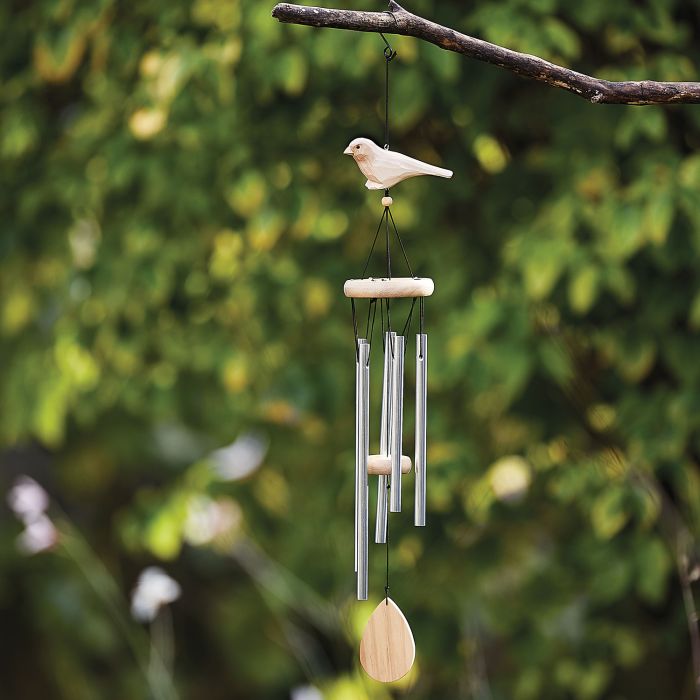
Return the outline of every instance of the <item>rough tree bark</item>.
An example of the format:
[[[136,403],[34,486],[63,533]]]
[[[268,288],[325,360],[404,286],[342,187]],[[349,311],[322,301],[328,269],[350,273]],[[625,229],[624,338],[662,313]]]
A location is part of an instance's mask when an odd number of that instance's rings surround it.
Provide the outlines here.
[[[557,65],[535,56],[514,51],[464,34],[411,13],[392,0],[389,11],[377,12],[343,10],[279,3],[273,9],[272,16],[284,23],[368,32],[379,32],[410,36],[430,42],[441,48],[512,71],[520,76],[569,91],[594,103],[641,105],[693,103],[700,103],[700,82],[610,81],[597,78]]]

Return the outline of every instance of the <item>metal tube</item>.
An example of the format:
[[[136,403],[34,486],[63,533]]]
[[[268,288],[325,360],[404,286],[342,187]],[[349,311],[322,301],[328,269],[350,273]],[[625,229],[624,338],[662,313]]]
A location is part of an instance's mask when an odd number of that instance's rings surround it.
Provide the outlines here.
[[[355,389],[355,461],[354,484],[354,571],[357,572],[358,566],[358,489],[359,461],[359,388],[360,384],[359,357],[359,339],[356,342],[356,366]]]
[[[416,407],[415,430],[415,511],[414,522],[415,526],[425,526],[426,522],[426,429],[427,407],[427,333],[416,334]]]
[[[388,484],[386,475],[380,475],[377,477],[378,481],[376,518],[375,529],[375,543],[380,544],[386,544],[386,538],[388,519]]]
[[[361,411],[360,400],[361,382],[362,374],[360,370],[359,353],[359,345],[368,343],[366,339],[361,338],[357,340],[356,359],[356,384],[355,388],[356,402],[355,441],[355,497],[354,501],[355,505],[354,536],[354,571],[358,572],[358,548],[359,526],[359,491],[360,467],[360,456],[361,452],[359,443],[360,437],[360,431],[359,427]]]
[[[390,455],[391,416],[391,407],[392,397],[391,393],[392,379],[392,350],[396,333],[385,332],[384,363],[380,441],[380,454],[387,457]],[[388,481],[386,475],[379,475],[378,480],[377,503],[375,534],[375,542],[381,544],[386,543],[388,510]]]
[[[390,512],[401,512],[401,467],[402,445],[403,413],[404,358],[404,344],[405,338],[398,334],[394,340],[392,374],[392,395],[391,438],[390,442],[391,466]]]
[[[368,556],[369,534],[368,501],[368,481],[367,462],[369,451],[369,367],[370,347],[369,343],[359,344],[359,366],[361,377],[358,395],[359,418],[358,445],[359,449],[357,463],[359,475],[358,486],[358,503],[356,507],[358,514],[358,560],[357,583],[357,600],[366,600],[368,596]]]

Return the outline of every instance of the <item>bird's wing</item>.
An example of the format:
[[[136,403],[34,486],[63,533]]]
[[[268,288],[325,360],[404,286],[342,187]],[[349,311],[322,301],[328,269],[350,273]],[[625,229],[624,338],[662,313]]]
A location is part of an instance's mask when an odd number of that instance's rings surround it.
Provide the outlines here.
[[[376,157],[373,166],[375,173],[379,174],[382,181],[399,180],[418,175],[432,175],[447,178],[452,177],[452,171],[428,164],[400,153],[390,151],[386,151]]]
[[[376,162],[376,157],[369,157],[357,163],[362,173],[368,180],[368,182],[380,183],[382,180],[375,166]]]

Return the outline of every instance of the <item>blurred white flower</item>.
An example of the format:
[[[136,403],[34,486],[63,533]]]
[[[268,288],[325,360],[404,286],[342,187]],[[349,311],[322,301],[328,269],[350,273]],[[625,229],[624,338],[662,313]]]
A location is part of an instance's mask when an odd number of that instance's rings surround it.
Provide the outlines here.
[[[30,555],[49,549],[58,541],[58,532],[50,519],[45,515],[41,514],[38,518],[26,524],[25,530],[17,537],[17,546],[21,552]]]
[[[58,532],[46,513],[50,501],[47,492],[33,479],[25,475],[17,477],[7,496],[7,503],[19,520],[24,523],[26,529],[18,536],[16,544],[19,550],[24,554],[31,555],[49,549],[58,541]]]
[[[134,618],[143,622],[149,622],[154,620],[160,608],[178,599],[181,593],[181,586],[159,567],[148,567],[140,574],[136,587],[132,593],[131,612]]]
[[[235,501],[227,498],[213,500],[205,496],[195,496],[188,502],[188,510],[184,528],[185,537],[190,544],[198,546],[210,543],[217,538],[226,536],[236,530],[240,524],[242,517],[241,509]]]
[[[523,498],[529,487],[531,480],[531,471],[528,462],[520,456],[511,455],[501,458],[492,465],[489,472],[489,481],[495,497],[499,500],[506,502],[515,502]]]
[[[49,505],[49,498],[47,492],[33,479],[23,474],[16,479],[13,486],[8,493],[7,500],[9,506],[18,518],[27,525],[32,522],[43,516]]]
[[[688,574],[688,581],[694,582],[700,580],[700,565],[696,563],[693,567],[689,569]]]
[[[214,451],[209,456],[214,468],[221,478],[228,480],[236,480],[244,478],[253,473],[261,464],[267,452],[268,442],[264,437],[253,433],[247,433],[236,439],[232,444]]]
[[[323,700],[323,695],[319,689],[310,685],[305,686],[300,686],[291,690],[291,700]]]

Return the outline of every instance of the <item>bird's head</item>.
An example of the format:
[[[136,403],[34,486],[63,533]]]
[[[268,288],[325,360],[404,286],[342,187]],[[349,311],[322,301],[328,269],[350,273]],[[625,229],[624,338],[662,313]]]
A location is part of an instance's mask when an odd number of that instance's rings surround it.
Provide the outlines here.
[[[366,138],[357,138],[350,142],[350,143],[343,153],[351,156],[356,160],[362,160],[368,157],[377,146],[370,140]]]

